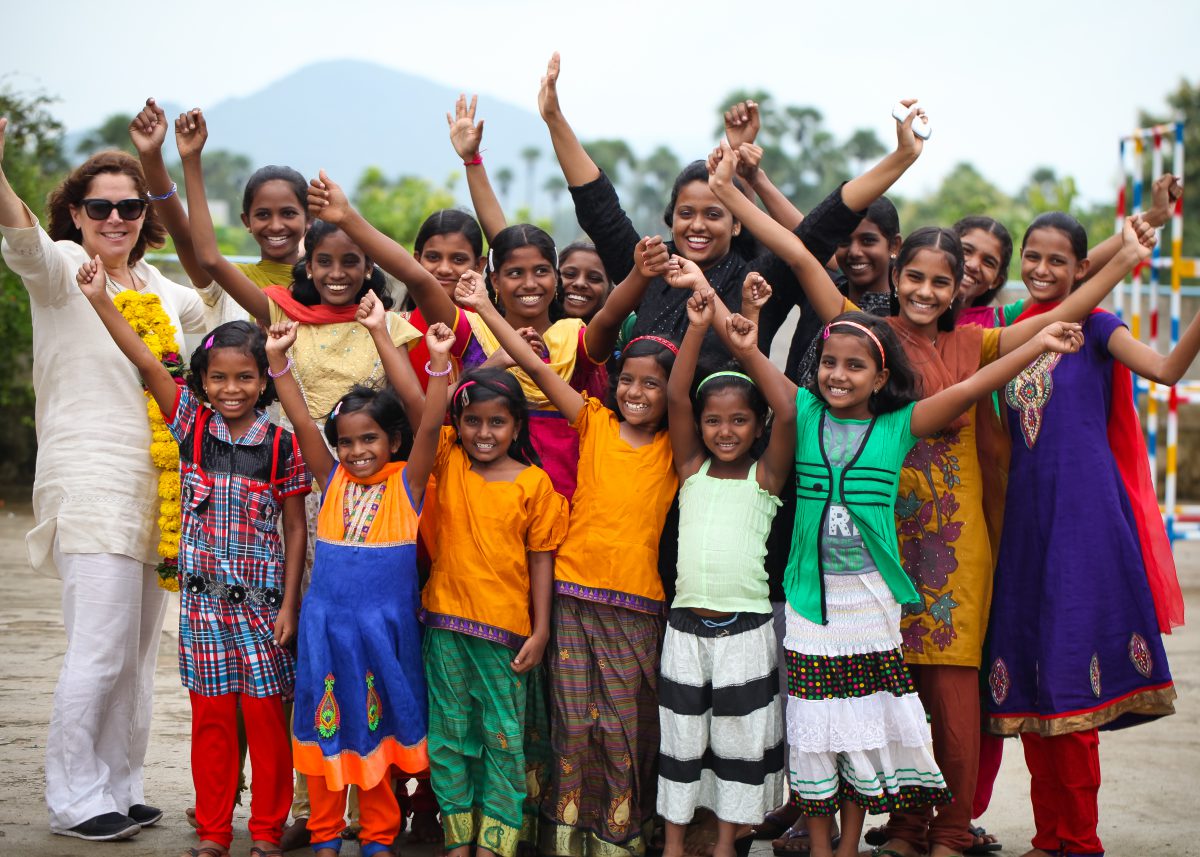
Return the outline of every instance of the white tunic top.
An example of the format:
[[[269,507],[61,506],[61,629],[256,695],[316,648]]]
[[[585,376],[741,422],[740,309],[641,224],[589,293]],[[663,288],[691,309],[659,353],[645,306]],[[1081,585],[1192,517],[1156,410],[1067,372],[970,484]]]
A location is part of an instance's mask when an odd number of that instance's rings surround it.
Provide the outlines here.
[[[79,267],[89,259],[81,245],[65,240],[54,242],[40,226],[21,228],[0,227],[0,253],[8,266],[21,277],[30,297],[33,333],[33,380],[38,448],[32,501],[37,525],[26,538],[30,564],[39,573],[58,576],[51,557],[55,536],[63,553],[114,553],[157,564],[158,471],[151,462],[147,403],[137,370],[118,349],[75,280]],[[204,332],[204,304],[193,290],[170,281],[143,260],[132,269],[147,291],[158,295],[183,347],[181,332]]]

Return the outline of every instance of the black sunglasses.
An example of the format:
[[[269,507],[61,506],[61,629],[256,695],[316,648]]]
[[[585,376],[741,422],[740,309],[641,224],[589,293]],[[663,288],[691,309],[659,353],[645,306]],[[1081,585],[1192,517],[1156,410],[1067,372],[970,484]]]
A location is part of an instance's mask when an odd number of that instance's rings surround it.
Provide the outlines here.
[[[133,221],[139,219],[145,212],[148,204],[145,199],[137,198],[129,198],[114,202],[104,199],[90,198],[81,200],[81,205],[89,218],[98,221],[106,220],[115,208],[120,218],[125,221]]]

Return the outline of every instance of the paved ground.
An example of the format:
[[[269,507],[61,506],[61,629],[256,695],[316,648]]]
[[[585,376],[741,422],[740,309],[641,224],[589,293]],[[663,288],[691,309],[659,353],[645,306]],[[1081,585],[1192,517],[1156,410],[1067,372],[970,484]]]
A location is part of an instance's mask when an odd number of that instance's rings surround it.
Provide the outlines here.
[[[35,577],[26,565],[23,537],[31,522],[27,510],[0,508],[0,655],[4,659],[0,684],[0,855],[106,855],[136,857],[179,854],[191,841],[182,811],[192,802],[188,766],[188,707],[176,673],[175,642],[170,621],[161,642],[153,734],[146,773],[148,799],[168,812],[161,824],[124,843],[96,844],[49,835],[42,797],[44,744],[53,688],[65,642],[59,609],[57,581]],[[1200,791],[1195,784],[1200,765],[1200,632],[1193,627],[1168,638],[1167,647],[1181,698],[1176,716],[1102,738],[1101,752],[1105,783],[1101,793],[1101,834],[1112,857],[1140,855],[1200,855]],[[1028,804],[1028,780],[1018,743],[1009,742],[993,806],[984,822],[1006,845],[1003,855],[1022,855],[1032,832]],[[1178,552],[1191,622],[1200,622],[1200,546],[1182,546]],[[244,810],[239,810],[234,854],[248,853]],[[408,857],[432,855],[430,846],[405,848]],[[769,855],[770,850],[757,845],[757,854]],[[352,845],[342,852],[349,856],[358,852]]]

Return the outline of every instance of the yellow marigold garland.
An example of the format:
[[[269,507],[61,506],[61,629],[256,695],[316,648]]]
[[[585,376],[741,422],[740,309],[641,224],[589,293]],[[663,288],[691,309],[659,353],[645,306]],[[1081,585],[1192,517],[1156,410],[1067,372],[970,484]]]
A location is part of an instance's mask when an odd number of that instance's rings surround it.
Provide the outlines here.
[[[152,438],[149,452],[153,464],[159,469],[158,494],[160,501],[158,524],[161,534],[158,550],[161,560],[157,568],[160,587],[170,591],[179,591],[177,560],[178,556],[181,518],[179,460],[178,447],[167,427],[160,408],[146,389],[148,415]],[[114,304],[156,358],[162,363],[178,384],[184,384],[184,366],[176,344],[175,331],[156,294],[126,290],[114,297]]]

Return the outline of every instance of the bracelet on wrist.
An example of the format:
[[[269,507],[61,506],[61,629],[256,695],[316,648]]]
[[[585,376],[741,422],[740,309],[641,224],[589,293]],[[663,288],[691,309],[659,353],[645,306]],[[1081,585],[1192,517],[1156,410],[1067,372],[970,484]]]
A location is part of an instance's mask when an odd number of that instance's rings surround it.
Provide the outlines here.
[[[286,365],[282,369],[277,372],[273,371],[268,365],[267,375],[273,379],[277,379],[288,373],[294,367],[294,360],[290,357],[288,357]]]
[[[468,161],[467,159],[463,161],[464,166],[482,165],[483,161],[482,154],[478,152],[473,159]]]
[[[165,193],[161,195],[158,195],[147,193],[147,199],[151,201],[163,201],[170,198],[176,194],[177,190],[177,184],[173,181],[169,190]]]
[[[446,369],[442,371],[434,371],[431,366],[431,361],[427,361],[424,368],[427,375],[432,378],[439,377],[444,377],[450,374],[452,370],[452,366],[448,364]]]

